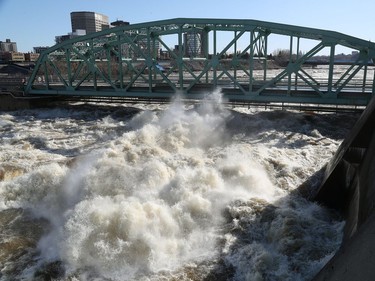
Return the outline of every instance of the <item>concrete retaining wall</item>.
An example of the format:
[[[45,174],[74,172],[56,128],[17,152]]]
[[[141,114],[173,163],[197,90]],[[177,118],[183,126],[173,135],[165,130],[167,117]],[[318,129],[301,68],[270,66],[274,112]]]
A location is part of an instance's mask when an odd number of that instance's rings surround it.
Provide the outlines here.
[[[49,97],[29,97],[15,96],[10,93],[4,92],[0,94],[0,111],[8,111],[26,109],[42,107],[46,107],[55,106],[57,103],[62,104],[65,102],[57,97],[53,98]]]
[[[320,203],[340,211],[346,219],[346,225],[344,231],[344,238],[341,248],[331,260],[313,280],[318,281],[324,280],[329,281],[338,280],[342,281],[367,280],[375,280],[375,182],[375,100],[372,99],[350,134],[344,141],[327,167],[324,181],[315,199]]]
[[[26,109],[30,108],[30,104],[29,100],[25,99],[21,99],[19,98],[17,99],[10,94],[6,93],[2,93],[0,96],[0,110],[5,111],[21,109]]]

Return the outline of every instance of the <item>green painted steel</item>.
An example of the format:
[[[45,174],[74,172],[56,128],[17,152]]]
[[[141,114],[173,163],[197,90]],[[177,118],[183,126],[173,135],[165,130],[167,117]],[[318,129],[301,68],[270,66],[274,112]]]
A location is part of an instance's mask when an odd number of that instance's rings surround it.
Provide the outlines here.
[[[179,18],[175,19],[120,26],[69,40],[48,49],[41,55],[25,88],[26,93],[32,95],[54,95],[155,98],[169,98],[179,93],[185,98],[200,99],[209,92],[218,89],[230,100],[254,102],[277,102],[355,105],[366,105],[375,92],[375,74],[373,62],[375,57],[375,43],[332,31],[252,20],[228,19],[204,19]],[[289,40],[288,56],[284,61],[284,65],[275,69],[274,65],[275,57],[269,54],[269,46],[274,37]],[[345,47],[357,53],[355,60],[343,63],[334,58],[336,47]],[[325,50],[329,55],[324,74],[316,75],[316,56]]]

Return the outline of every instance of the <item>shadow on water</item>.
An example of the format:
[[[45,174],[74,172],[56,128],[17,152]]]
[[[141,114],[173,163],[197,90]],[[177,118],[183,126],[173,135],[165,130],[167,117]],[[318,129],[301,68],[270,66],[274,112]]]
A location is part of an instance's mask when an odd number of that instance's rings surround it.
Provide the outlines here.
[[[268,142],[271,140],[275,141],[275,146],[280,147],[290,146],[290,142],[294,142],[294,147],[300,147],[312,144],[307,140],[300,137],[304,135],[309,136],[318,137],[317,142],[322,142],[326,138],[337,140],[343,139],[348,133],[360,115],[359,113],[322,113],[300,112],[294,112],[288,111],[276,110],[274,111],[263,111],[252,114],[242,113],[235,111],[231,111],[232,118],[227,123],[227,129],[232,135],[241,134],[247,138],[253,139],[253,143]],[[275,136],[272,132],[282,133],[285,136],[276,140]]]
[[[225,235],[235,242],[222,247],[223,254],[215,263],[203,279],[191,279],[208,281],[221,280],[268,280],[272,281],[295,280],[311,280],[328,261],[333,254],[337,251],[341,243],[343,223],[338,213],[318,206],[298,195],[292,194],[272,204],[256,198],[245,201],[237,201],[227,208],[224,214],[227,222]]]
[[[44,234],[48,232],[49,226],[49,222],[44,219],[37,219],[31,215],[31,213],[23,209],[7,209],[0,212],[0,227],[1,231],[0,238],[0,276],[1,280],[16,280],[24,269],[36,262],[35,260],[38,254],[36,247],[39,240]]]
[[[141,111],[141,109],[135,107],[127,106],[112,106],[89,104],[81,104],[77,105],[60,106],[55,108],[45,108],[25,110],[19,110],[7,113],[15,116],[16,120],[25,121],[38,119],[43,120],[52,120],[58,118],[66,119],[83,120],[89,121],[96,120],[103,117],[110,116],[114,119],[119,120],[128,120]]]
[[[65,156],[74,156],[79,155],[80,149],[80,147],[78,147],[70,149],[60,149],[62,148],[56,149],[50,149],[48,145],[45,138],[37,137],[31,137],[24,139],[24,140],[28,142],[35,148],[41,150],[47,151],[50,153],[59,154]]]

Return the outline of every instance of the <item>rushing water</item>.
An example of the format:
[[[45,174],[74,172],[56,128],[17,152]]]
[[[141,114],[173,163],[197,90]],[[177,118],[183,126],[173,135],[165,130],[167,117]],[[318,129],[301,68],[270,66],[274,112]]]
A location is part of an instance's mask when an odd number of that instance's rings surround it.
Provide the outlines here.
[[[0,149],[0,256],[1,280],[111,280],[310,280],[340,246],[344,222],[336,214],[304,199],[296,190],[302,184],[310,192],[318,185],[320,177],[318,172],[332,156],[358,116],[338,114],[316,114],[301,112],[239,108],[229,109],[222,106],[220,98],[214,98],[197,106],[185,105],[177,101],[170,105],[137,105],[128,106],[78,105],[63,108],[30,110],[0,113],[1,144]]]

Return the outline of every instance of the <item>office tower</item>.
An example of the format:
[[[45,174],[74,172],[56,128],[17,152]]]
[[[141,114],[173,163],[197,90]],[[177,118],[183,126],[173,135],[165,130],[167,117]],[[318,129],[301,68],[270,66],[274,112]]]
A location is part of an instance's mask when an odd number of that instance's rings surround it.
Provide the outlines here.
[[[76,32],[78,30],[85,30],[86,34],[101,31],[101,30],[109,28],[109,23],[108,16],[101,14],[93,12],[83,11],[79,11],[81,12],[71,12],[71,18],[72,32]]]

